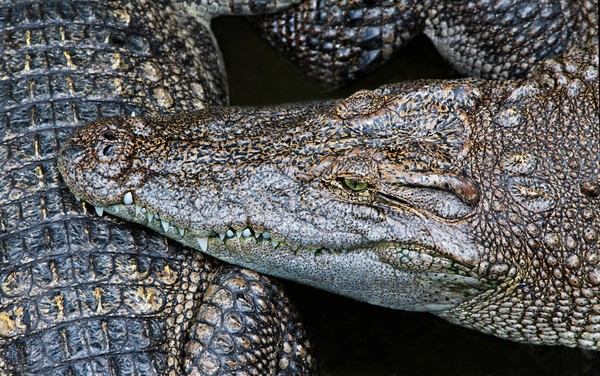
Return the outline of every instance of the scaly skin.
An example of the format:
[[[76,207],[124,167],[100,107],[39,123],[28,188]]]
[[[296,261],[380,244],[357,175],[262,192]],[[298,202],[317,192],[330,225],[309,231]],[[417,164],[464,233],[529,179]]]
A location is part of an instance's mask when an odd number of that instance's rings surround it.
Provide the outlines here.
[[[104,116],[132,113],[167,114],[227,103],[226,82],[219,51],[204,19],[193,18],[182,4],[162,1],[0,1],[0,375],[131,375],[248,374],[315,374],[315,365],[302,327],[282,288],[268,277],[223,263],[177,244],[142,228],[90,213],[90,206],[76,202],[61,180],[56,167],[58,148],[77,126]]]
[[[372,91],[360,91],[346,100],[262,108],[214,108],[168,118],[108,118],[77,131],[59,156],[59,169],[75,195],[116,215],[147,225],[179,241],[227,261],[387,307],[431,311],[455,323],[520,342],[600,349],[600,266],[598,262],[598,240],[600,229],[600,130],[598,124],[598,54],[596,45],[543,62],[527,80],[499,82],[472,79],[453,81],[428,81],[391,85]]]
[[[531,67],[543,60],[563,53],[573,46],[593,40],[597,35],[598,2],[586,0],[542,0],[508,1],[465,0],[443,1],[420,0],[386,1],[367,1],[314,0],[303,2],[284,11],[260,18],[255,24],[262,35],[313,80],[327,86],[341,86],[389,61],[402,47],[421,32],[431,40],[441,55],[459,72],[465,75],[494,79],[515,77],[524,78],[530,73]]]

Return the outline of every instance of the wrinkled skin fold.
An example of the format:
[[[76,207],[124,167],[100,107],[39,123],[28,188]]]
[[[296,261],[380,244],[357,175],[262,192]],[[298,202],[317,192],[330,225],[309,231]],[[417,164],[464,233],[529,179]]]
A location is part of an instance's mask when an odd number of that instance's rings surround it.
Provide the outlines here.
[[[116,117],[101,120],[77,131],[59,155],[59,170],[75,195],[108,212],[148,226],[185,244],[229,262],[391,308],[432,311],[453,322],[517,341],[600,350],[600,271],[598,249],[600,226],[600,132],[598,124],[598,55],[596,45],[583,50],[574,49],[560,58],[544,61],[527,80],[499,82],[471,79],[452,81],[428,81],[391,85],[372,91],[361,91],[344,100],[257,108],[217,107],[167,118]]]

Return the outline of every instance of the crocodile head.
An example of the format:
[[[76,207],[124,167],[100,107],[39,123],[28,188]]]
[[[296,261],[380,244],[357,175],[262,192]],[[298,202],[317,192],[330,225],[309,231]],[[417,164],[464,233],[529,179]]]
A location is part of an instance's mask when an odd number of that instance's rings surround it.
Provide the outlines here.
[[[480,92],[467,81],[388,85],[373,91],[360,91],[345,100],[264,108],[216,107],[168,118],[114,117],[101,120],[77,131],[60,152],[59,169],[74,194],[104,211],[148,226],[178,241],[229,262],[380,305],[401,309],[434,311],[448,309],[492,287],[493,283],[479,274],[482,247],[472,238],[469,221],[479,204],[480,193],[466,162],[473,130],[472,112],[480,102]]]

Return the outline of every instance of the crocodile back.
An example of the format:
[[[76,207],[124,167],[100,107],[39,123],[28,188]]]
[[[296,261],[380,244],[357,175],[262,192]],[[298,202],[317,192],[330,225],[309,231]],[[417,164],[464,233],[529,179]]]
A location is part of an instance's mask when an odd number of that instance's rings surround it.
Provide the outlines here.
[[[126,113],[159,114],[196,109],[208,104],[224,104],[226,100],[225,77],[213,37],[206,28],[190,19],[172,20],[167,17],[180,17],[174,12],[162,12],[165,4],[158,2],[122,5],[118,2],[23,1],[1,0],[0,5],[0,373],[64,375],[75,374],[100,375],[177,373],[181,340],[213,264],[199,253],[188,251],[155,234],[124,226],[115,220],[89,215],[90,208],[74,200],[61,181],[55,162],[57,150],[75,127],[100,117]],[[184,21],[189,27],[169,31]]]

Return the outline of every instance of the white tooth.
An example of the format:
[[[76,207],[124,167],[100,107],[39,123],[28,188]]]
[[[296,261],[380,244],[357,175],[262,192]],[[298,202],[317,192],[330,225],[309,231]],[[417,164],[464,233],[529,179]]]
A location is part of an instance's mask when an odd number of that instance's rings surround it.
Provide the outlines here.
[[[263,238],[266,239],[270,239],[270,234],[268,232],[264,232],[262,235]]]
[[[155,216],[151,213],[147,213],[147,218],[149,223],[151,223],[154,217]]]
[[[147,211],[143,206],[140,211],[142,214],[146,214],[147,212]]]
[[[129,205],[133,204],[133,199],[132,194],[131,192],[127,192],[124,196],[124,197],[123,201],[125,205]]]
[[[231,238],[235,235],[234,234],[232,230],[228,230],[226,233],[227,237]]]
[[[251,236],[252,234],[250,229],[248,228],[247,228],[243,230],[242,235],[242,236],[246,238]]]
[[[257,240],[260,236],[260,233],[256,232],[255,233],[254,235]]]
[[[136,217],[139,216],[140,213],[142,208],[138,206],[135,206],[135,215]]]
[[[114,205],[113,208],[115,213],[118,213],[120,210],[119,205]]]
[[[162,220],[161,219],[161,224],[164,230],[164,232],[168,232],[169,228],[169,222]]]
[[[154,215],[154,219],[159,220],[160,218],[161,217],[157,214],[159,213],[155,213]]]
[[[277,247],[279,244],[279,242],[275,240],[271,240],[271,243],[273,247]]]
[[[77,197],[75,197],[76,201],[79,202],[81,201],[81,198]]]
[[[202,250],[202,251],[206,252],[207,250],[208,242],[208,238],[206,237],[202,237],[204,238],[198,238],[197,240],[198,244]]]
[[[224,240],[225,236],[226,236],[225,233],[219,233],[219,236],[221,240]]]
[[[96,212],[98,216],[102,216],[104,211],[104,208],[99,206],[94,206]]]
[[[236,234],[237,238],[240,238],[242,233],[242,231],[236,230]]]
[[[136,115],[135,111],[132,111],[131,114],[132,117],[135,117]]]
[[[184,236],[185,230],[184,228],[178,228],[179,234],[182,236]]]

